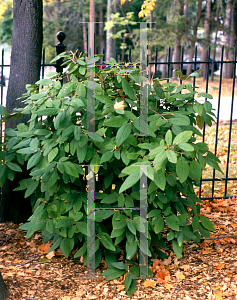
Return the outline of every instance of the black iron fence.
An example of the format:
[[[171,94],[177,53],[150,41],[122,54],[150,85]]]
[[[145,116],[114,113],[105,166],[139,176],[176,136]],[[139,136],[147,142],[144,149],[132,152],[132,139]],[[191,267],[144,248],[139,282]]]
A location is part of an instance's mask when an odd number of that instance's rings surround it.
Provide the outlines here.
[[[224,173],[221,177],[217,176],[215,169],[203,174],[200,187],[198,192],[200,199],[207,199],[211,200],[225,198],[234,197],[236,196],[233,191],[237,190],[237,177],[233,176],[237,174],[235,158],[235,152],[237,152],[237,125],[235,125],[233,121],[237,119],[237,108],[234,107],[236,76],[236,64],[237,46],[234,50],[234,60],[228,60],[224,59],[224,45],[221,50],[220,60],[213,60],[211,57],[211,48],[209,47],[208,55],[206,61],[201,61],[197,54],[197,48],[196,46],[194,57],[191,62],[184,58],[184,48],[182,48],[180,61],[172,61],[172,52],[170,46],[168,49],[166,61],[160,61],[158,58],[158,48],[155,49],[154,61],[147,62],[150,67],[149,72],[150,72],[149,76],[156,78],[162,76],[161,67],[165,66],[166,78],[172,77],[173,66],[180,65],[180,69],[183,73],[187,73],[188,65],[192,63],[192,71],[196,71],[202,65],[206,66],[205,85],[205,92],[209,93],[211,71],[219,73],[215,77],[218,81],[218,96],[216,99],[216,121],[213,145],[214,147],[213,152],[218,156],[219,146],[219,134],[222,121],[220,117],[221,103],[223,107],[223,100],[226,109],[227,101],[229,106],[229,118],[225,118],[226,122],[225,133],[227,135],[227,139],[225,139],[226,146],[224,150],[225,154],[225,164],[223,167]],[[7,85],[9,78],[5,74],[6,68],[10,69],[10,65],[4,64],[4,50],[2,50],[0,70],[0,100],[0,104],[4,105],[6,100]],[[223,69],[226,64],[232,64],[233,75],[231,80],[228,83],[228,88],[231,92],[226,101],[226,97],[222,97],[223,79]],[[54,67],[59,72],[63,71],[60,60],[55,64],[51,64],[45,63],[45,48],[43,51],[41,69],[41,77],[44,78],[46,67]],[[63,43],[65,37],[62,33],[58,35],[59,42],[56,46],[56,55],[66,50]],[[204,124],[202,141],[205,141],[209,134],[210,129]],[[132,63],[132,49],[129,48],[127,61]],[[195,87],[197,82],[195,75],[192,79],[192,86]],[[119,52],[117,48],[116,50],[115,58],[117,62],[119,58]],[[103,67],[105,65],[101,59],[99,66]],[[204,188],[207,184],[209,192],[206,192]],[[228,193],[230,185],[235,189],[230,189],[232,193]],[[236,137],[232,140],[233,132]],[[218,190],[216,194],[216,186]],[[182,85],[182,80],[179,81]],[[232,173],[233,166],[234,168]]]

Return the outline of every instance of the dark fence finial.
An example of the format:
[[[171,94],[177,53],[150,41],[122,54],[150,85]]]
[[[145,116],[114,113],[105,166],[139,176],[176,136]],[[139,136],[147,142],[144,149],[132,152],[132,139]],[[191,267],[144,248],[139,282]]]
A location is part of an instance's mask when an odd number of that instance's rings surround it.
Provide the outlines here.
[[[65,40],[66,35],[63,31],[59,31],[61,32],[58,32],[56,36],[59,41],[59,43],[55,46],[56,48],[56,55],[58,55],[65,51],[66,50],[66,46],[63,44],[64,38]],[[62,74],[63,72],[63,67],[60,65],[63,63],[63,59],[61,58],[57,60],[56,65],[56,70],[57,72]]]
[[[56,36],[57,36],[57,38],[59,41],[58,45],[62,45],[61,46],[63,45],[65,47],[62,43],[64,40],[66,36],[66,35],[63,31],[59,31]]]

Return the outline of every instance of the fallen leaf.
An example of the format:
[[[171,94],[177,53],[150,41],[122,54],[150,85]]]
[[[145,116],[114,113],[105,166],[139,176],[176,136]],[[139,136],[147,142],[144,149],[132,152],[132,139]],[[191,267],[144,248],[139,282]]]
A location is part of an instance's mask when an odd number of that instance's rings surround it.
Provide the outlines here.
[[[162,262],[163,265],[170,265],[171,263],[171,258],[170,255],[168,259],[164,259]]]
[[[223,299],[222,295],[222,291],[217,291],[219,292],[214,292],[214,293],[215,298],[213,299],[218,300],[222,300]]]
[[[50,249],[51,245],[47,243],[48,244],[44,243],[42,244],[38,247],[38,251],[39,250],[44,253],[48,253],[46,252]]]
[[[165,286],[169,291],[171,289],[175,287],[172,285],[172,284],[166,283]]]
[[[186,278],[185,277],[183,273],[184,272],[177,271],[175,274],[175,275],[178,280],[182,280]]]
[[[54,258],[55,254],[54,250],[52,251],[45,256],[49,259],[52,259],[53,256]]]
[[[179,267],[185,271],[185,272],[189,270],[190,268],[190,266],[188,265],[184,265]]]
[[[156,283],[157,284],[154,280],[150,279],[146,279],[144,282],[144,286],[147,287],[154,287],[152,288],[156,287]]]
[[[122,290],[124,290],[125,286],[123,285],[117,285],[117,291],[120,292]]]

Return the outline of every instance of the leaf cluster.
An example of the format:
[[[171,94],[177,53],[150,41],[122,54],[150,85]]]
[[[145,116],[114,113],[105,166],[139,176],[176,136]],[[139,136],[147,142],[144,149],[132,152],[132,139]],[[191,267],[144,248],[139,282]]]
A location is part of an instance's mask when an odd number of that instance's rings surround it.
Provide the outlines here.
[[[27,85],[27,97],[21,114],[30,114],[29,124],[19,124],[15,129],[6,129],[6,140],[1,153],[0,186],[4,184],[6,178],[13,181],[15,172],[20,172],[26,167],[30,176],[21,180],[16,191],[25,190],[25,197],[31,196],[33,205],[33,213],[28,222],[19,228],[27,231],[28,238],[37,231],[42,232],[44,242],[53,241],[49,252],[59,247],[67,258],[74,248],[78,247],[75,258],[82,256],[85,264],[95,256],[95,268],[99,266],[103,256],[109,269],[103,273],[109,281],[126,273],[125,280],[126,291],[130,295],[135,292],[136,282],[134,278],[139,277],[139,265],[132,260],[139,251],[151,259],[157,255],[161,258],[167,257],[161,249],[166,249],[166,242],[172,240],[173,249],[178,258],[182,256],[183,242],[194,240],[197,244],[202,236],[209,237],[209,231],[215,229],[207,217],[200,215],[200,200],[194,192],[194,185],[199,186],[202,172],[207,164],[220,171],[218,158],[210,152],[207,145],[196,141],[204,122],[211,126],[214,116],[211,103],[207,100],[203,105],[194,98],[199,96],[189,83],[178,84],[156,80],[151,84],[140,84],[147,79],[142,77],[137,64],[132,65],[117,63],[114,59],[104,68],[96,68],[95,63],[102,57],[99,55],[86,61],[85,55],[79,58],[63,52],[60,56],[65,58],[65,66],[70,80],[62,86],[58,74],[54,72],[32,85]],[[141,182],[145,182],[148,211],[147,219],[140,216],[139,210],[142,197]],[[95,237],[88,246],[87,239],[90,234],[88,224],[91,213],[95,223]],[[94,170],[95,180],[95,189],[91,191],[90,180],[93,176],[89,169]],[[142,232],[148,238],[145,246],[140,243],[139,236]],[[92,207],[87,203],[93,192],[95,200]],[[124,252],[124,262],[118,261],[120,254]],[[148,275],[153,276],[148,268]],[[94,77],[90,79],[92,70]],[[206,93],[207,99],[212,97]]]

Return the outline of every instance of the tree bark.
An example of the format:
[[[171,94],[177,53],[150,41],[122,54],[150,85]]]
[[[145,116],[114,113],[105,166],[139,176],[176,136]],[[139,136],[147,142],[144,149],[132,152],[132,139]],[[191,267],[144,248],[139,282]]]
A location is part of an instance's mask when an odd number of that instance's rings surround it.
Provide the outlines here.
[[[25,106],[21,99],[17,99],[20,97],[26,92],[26,84],[33,84],[40,79],[41,56],[42,52],[43,28],[42,24],[43,10],[42,0],[14,0],[13,5],[13,24],[12,47],[9,85],[7,95],[7,101],[6,105],[8,113],[12,112],[14,108],[19,108]],[[25,222],[32,213],[31,205],[29,199],[24,199],[24,197],[21,193],[13,192],[13,189],[19,185],[19,181],[24,178],[24,173],[19,173],[15,178],[13,182],[7,180],[2,189],[2,195],[0,203],[0,222],[7,221],[11,221],[17,224],[21,222]],[[6,122],[6,128],[15,128],[20,123],[26,123],[29,118],[28,114],[22,117],[14,120],[12,119]]]
[[[213,59],[213,63],[216,59],[216,53],[217,41],[219,26],[219,3],[217,0],[216,15],[216,22],[215,37],[214,42]],[[214,63],[212,64],[211,77],[211,81],[215,80],[214,79]]]
[[[174,57],[173,61],[176,62],[180,61],[181,57],[181,40],[184,32],[181,29],[181,32],[177,26],[176,33],[176,35],[174,49]],[[182,16],[184,12],[184,1],[182,0],[178,0],[178,12],[179,16]],[[181,67],[181,65],[179,64],[174,64],[173,67],[175,69],[180,69]]]
[[[88,49],[87,48],[87,25],[86,20],[84,14],[82,19],[83,23],[83,25],[82,23],[83,29],[83,39],[84,53],[87,53]]]
[[[112,29],[106,31],[106,61],[110,62],[109,61],[112,56],[113,41],[112,37],[109,36],[113,34],[113,33]],[[111,18],[112,8],[112,0],[107,0],[107,22],[109,22]]]
[[[227,60],[233,60],[234,56],[234,52],[233,48],[235,43],[234,21],[234,17],[232,3],[233,5],[232,0],[228,0],[227,3],[225,20],[224,25],[225,30],[224,41],[224,47],[225,45],[224,54],[224,59]],[[232,78],[233,76],[233,64],[229,63],[225,63],[223,66],[223,78]]]
[[[194,55],[195,47],[197,36],[197,31],[201,16],[202,0],[198,0],[196,16],[195,22],[193,28],[193,37],[191,41],[189,56],[189,62],[193,62],[192,61]],[[187,74],[188,76],[191,72],[192,74],[192,64],[189,64],[187,70]]]
[[[210,28],[211,10],[211,0],[207,0],[206,3],[206,14],[204,24],[204,29],[205,37],[204,41],[202,54],[201,57],[201,61],[202,61],[206,62],[208,57],[208,47],[210,44]],[[200,68],[204,70],[198,74],[200,74],[200,76],[203,76],[203,80],[206,80],[207,71],[207,63],[202,63],[204,64],[200,64]]]
[[[103,29],[104,25],[103,23],[104,17],[103,8],[103,4],[101,1],[100,5],[100,9],[99,20],[100,24],[99,25],[99,29],[100,45],[100,54],[103,54],[103,50],[105,46],[104,41],[104,33]]]
[[[5,300],[9,295],[10,294],[4,282],[0,271],[0,300]]]

